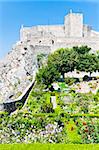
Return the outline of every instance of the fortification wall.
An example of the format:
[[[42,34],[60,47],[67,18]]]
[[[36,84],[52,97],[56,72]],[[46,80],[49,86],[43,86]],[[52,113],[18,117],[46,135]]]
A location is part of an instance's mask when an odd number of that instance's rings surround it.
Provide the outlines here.
[[[51,46],[47,46],[41,45],[42,46],[38,45],[35,45],[35,51],[36,55],[37,55],[41,53],[47,54],[48,55],[51,51]]]
[[[97,32],[93,30],[92,29],[89,25],[84,25],[83,22],[83,14],[81,13],[72,13],[72,12],[71,10],[69,14],[65,16],[64,23],[63,25],[39,25],[31,27],[22,27],[20,31],[20,40],[23,41],[29,41],[34,40],[34,44],[38,44],[38,38],[40,39],[45,38],[43,41],[43,45],[44,43],[44,41],[48,43],[46,39],[46,38],[51,37],[58,38],[75,38],[76,40],[77,36],[79,38],[88,37],[88,38],[90,37],[99,38],[99,32]],[[64,42],[63,40],[62,42]],[[40,43],[41,45],[41,42]]]
[[[86,45],[92,48],[92,51],[95,52],[97,50],[99,50],[99,38],[68,38],[64,39],[66,38],[63,39],[59,38],[61,39],[57,39],[56,43],[54,43],[56,44],[51,47],[52,49],[52,51],[54,51],[59,48],[65,48],[69,47],[78,46]]]
[[[55,37],[64,37],[65,35],[64,29],[64,25],[45,25],[43,26],[36,26],[38,27],[38,31],[42,31],[43,33],[43,31],[52,33]]]
[[[99,32],[97,32],[93,30],[91,30],[91,37],[95,37],[99,38]]]
[[[25,28],[21,28],[20,33],[20,40],[23,41],[31,40],[34,36],[34,38],[37,37],[48,36],[61,37],[65,37],[65,34],[64,25],[43,25],[45,26],[40,25],[38,26],[36,26],[28,28],[24,27]]]

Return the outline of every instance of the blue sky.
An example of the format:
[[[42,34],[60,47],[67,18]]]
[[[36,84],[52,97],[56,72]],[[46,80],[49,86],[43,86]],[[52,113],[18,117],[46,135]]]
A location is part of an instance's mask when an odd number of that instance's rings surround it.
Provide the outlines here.
[[[6,54],[7,52],[11,50],[12,45],[16,43],[19,39],[19,30],[22,24],[25,26],[31,26],[41,24],[63,24],[64,18],[64,17],[69,11],[72,8],[74,12],[82,12],[84,15],[84,22],[85,24],[89,24],[91,26],[97,31],[99,31],[99,1],[97,0],[66,0],[62,1],[52,0],[44,0],[46,1],[38,0],[35,1],[31,0],[26,1],[24,0],[0,0],[0,58],[3,58]]]

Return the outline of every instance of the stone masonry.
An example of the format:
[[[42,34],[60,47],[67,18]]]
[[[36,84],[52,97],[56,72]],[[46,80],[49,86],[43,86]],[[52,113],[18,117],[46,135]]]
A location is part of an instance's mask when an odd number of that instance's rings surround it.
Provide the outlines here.
[[[99,49],[99,32],[94,31],[90,26],[86,25],[83,24],[83,14],[77,13],[72,13],[72,11],[71,10],[69,14],[65,16],[64,20],[64,24],[62,25],[41,25],[30,27],[22,27],[20,31],[20,40],[23,41],[27,42],[27,41],[33,44],[33,45],[37,45],[44,46],[42,45],[49,46],[50,46],[52,51],[58,49],[56,48],[65,47],[69,47],[76,46],[87,45],[92,48],[93,51],[95,51]]]

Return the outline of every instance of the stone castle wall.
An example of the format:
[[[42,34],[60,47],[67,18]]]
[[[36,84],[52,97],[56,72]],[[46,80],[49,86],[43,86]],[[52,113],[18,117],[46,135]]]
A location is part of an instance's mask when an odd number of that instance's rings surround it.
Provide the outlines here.
[[[88,45],[90,48],[91,46],[92,52],[96,52],[96,50],[99,50],[99,39],[97,38],[92,39],[94,38],[75,38],[61,39],[61,38],[58,40],[57,41],[55,44],[55,45],[52,46],[52,50],[55,50],[59,48],[66,48],[75,46],[79,46]]]
[[[60,47],[65,47],[63,48],[70,46],[83,45],[87,45],[92,48],[93,51],[95,51],[99,49],[99,32],[94,31],[90,26],[86,25],[83,24],[83,14],[77,13],[72,13],[72,12],[65,16],[64,23],[63,25],[41,25],[30,27],[22,27],[20,31],[20,41],[25,41],[25,42],[29,41],[33,45],[51,46],[51,50],[54,46],[54,50],[56,47],[56,49]]]

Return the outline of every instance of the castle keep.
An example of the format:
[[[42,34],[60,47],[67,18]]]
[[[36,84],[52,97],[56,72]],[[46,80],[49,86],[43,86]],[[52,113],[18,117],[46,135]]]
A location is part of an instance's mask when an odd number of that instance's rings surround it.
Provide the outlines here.
[[[42,46],[50,46],[50,47],[52,51],[62,47],[62,48],[76,46],[76,45],[80,46],[83,45],[87,45],[92,48],[93,52],[94,51],[99,49],[99,32],[94,31],[90,26],[83,24],[83,19],[84,21],[83,14],[79,13],[73,13],[71,9],[70,12],[70,13],[65,16],[64,19],[64,24],[62,25],[41,25],[30,27],[22,27],[20,31],[20,41],[25,42],[30,42],[32,45],[37,46],[37,45]]]

